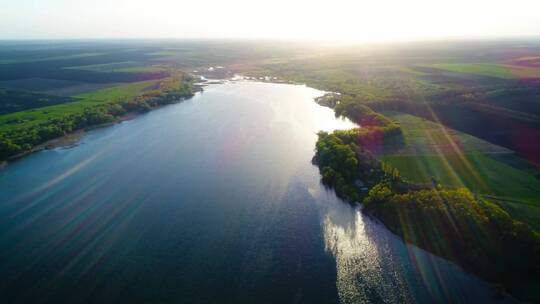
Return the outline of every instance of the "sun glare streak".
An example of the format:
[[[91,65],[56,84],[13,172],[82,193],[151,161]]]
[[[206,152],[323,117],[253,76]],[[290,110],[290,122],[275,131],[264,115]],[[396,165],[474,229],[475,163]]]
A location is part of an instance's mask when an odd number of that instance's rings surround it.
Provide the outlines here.
[[[394,277],[395,273],[390,273],[383,277],[381,269],[383,268],[380,254],[380,249],[367,235],[362,217],[361,212],[357,210],[349,215],[352,216],[349,223],[339,224],[333,221],[343,215],[333,215],[330,213],[325,217],[323,223],[324,227],[325,243],[326,250],[330,251],[336,257],[337,271],[337,285],[340,298],[343,303],[368,303],[375,298],[384,298],[388,296],[385,290],[389,288],[397,288],[402,291],[398,293],[392,293],[392,295],[401,294],[400,298],[386,298],[386,303],[411,303],[412,299],[403,285],[404,283],[399,278]]]
[[[404,244],[380,224],[362,213],[361,209],[352,207],[340,201],[333,201],[332,196],[327,193],[312,192],[314,196],[321,197],[322,218],[325,247],[336,259],[337,279],[337,287],[339,296],[342,303],[367,303],[378,302],[391,303],[440,302],[451,302],[460,303],[466,301],[467,295],[449,281],[449,276],[462,284],[471,278],[461,277],[455,272],[454,266],[449,263],[443,266],[438,259],[415,247]],[[407,225],[412,224],[409,218]]]
[[[36,188],[32,191],[28,193],[23,193],[23,195],[12,202],[15,203],[27,200],[32,197],[39,197],[24,207],[20,209],[14,214],[11,216],[15,217],[31,208],[35,207],[41,201],[46,200],[50,196],[56,193],[48,190],[54,188],[54,186],[60,183],[71,176],[82,170],[90,164],[95,160],[101,155],[102,155],[107,151],[103,150],[95,154],[76,164],[51,180]],[[56,191],[60,191],[61,188],[56,188]]]
[[[401,83],[401,85],[409,85],[409,88],[404,92],[413,92],[414,90],[416,96],[419,96],[423,99],[419,101],[423,104],[425,109],[427,109],[431,118],[436,124],[437,128],[442,135],[442,138],[435,138],[431,132],[425,131],[427,137],[436,151],[436,155],[440,158],[443,163],[446,170],[451,173],[453,179],[458,180],[462,187],[471,186],[466,184],[461,176],[452,165],[448,158],[449,155],[453,155],[458,157],[459,161],[467,170],[468,176],[472,176],[475,182],[479,185],[481,189],[487,189],[487,184],[484,180],[474,168],[473,166],[467,158],[463,150],[449,133],[449,129],[445,126],[436,113],[432,108],[432,102],[426,99],[425,97],[417,93],[421,93],[409,84],[405,83]],[[451,151],[443,151],[441,141],[443,141],[445,146],[449,146]],[[424,128],[422,129],[429,130],[429,128]]]

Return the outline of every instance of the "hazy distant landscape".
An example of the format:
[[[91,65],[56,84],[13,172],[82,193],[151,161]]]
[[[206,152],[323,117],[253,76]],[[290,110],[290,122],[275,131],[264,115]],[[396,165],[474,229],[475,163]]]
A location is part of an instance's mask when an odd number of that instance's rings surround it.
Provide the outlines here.
[[[214,1],[140,0],[123,1],[23,0],[3,4],[0,13],[0,303],[295,303],[385,304],[410,303],[540,303],[540,6],[535,0],[498,1],[484,0],[335,1],[277,0],[268,3],[245,0]]]
[[[361,127],[358,131],[336,131],[334,139],[320,135],[317,145],[317,156],[324,184],[336,190],[338,196],[352,203],[361,202],[392,231],[409,242],[455,262],[522,299],[537,301],[538,263],[540,216],[540,107],[536,104],[540,98],[540,41],[466,41],[388,45],[384,44],[353,48],[246,41],[109,41],[53,41],[3,42],[0,51],[0,155],[14,166],[27,160],[14,160],[31,151],[57,147],[51,140],[97,126],[123,120],[129,114],[144,113],[161,105],[175,103],[224,81],[254,81],[301,84],[331,93],[318,102],[335,110],[337,116],[347,117]],[[411,200],[409,209],[392,211],[389,194],[377,194],[384,189],[395,195],[428,195],[420,200],[453,218],[456,232],[424,222],[443,216],[414,206]],[[2,171],[7,181],[12,165],[8,164]],[[419,230],[432,230],[432,236],[416,235]],[[479,247],[464,245],[463,241],[476,243]],[[392,214],[400,216],[400,224],[393,219]],[[471,236],[480,231],[486,236]]]
[[[404,130],[405,145],[380,151],[381,156],[400,169],[406,177],[427,182],[432,175],[452,186],[465,185],[473,190],[503,198],[520,199],[533,205],[539,194],[537,175],[540,151],[539,112],[536,102],[540,96],[540,67],[535,66],[535,54],[540,53],[540,42],[471,42],[396,46],[393,51],[362,50],[277,45],[272,52],[268,51],[268,44],[251,42],[170,42],[166,43],[144,42],[54,42],[44,50],[42,44],[4,42],[1,65],[2,111],[0,118],[3,142],[1,155],[8,156],[6,140],[18,145],[35,144],[56,135],[39,136],[40,128],[51,120],[93,109],[103,110],[108,105],[158,91],[176,72],[222,78],[239,74],[258,77],[271,76],[287,82],[305,83],[316,88],[348,95],[395,120]],[[476,181],[470,176],[469,169],[491,177]],[[220,65],[226,67],[221,74],[207,70]],[[506,176],[509,170],[517,175],[511,179]],[[522,214],[529,215],[534,209]]]

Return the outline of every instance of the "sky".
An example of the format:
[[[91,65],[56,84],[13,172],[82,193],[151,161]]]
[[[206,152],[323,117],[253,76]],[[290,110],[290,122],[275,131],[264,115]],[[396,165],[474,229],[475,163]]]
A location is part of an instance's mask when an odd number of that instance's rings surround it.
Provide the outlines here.
[[[405,1],[389,0],[333,0],[329,1],[307,0],[189,0],[151,0],[0,0],[0,39],[35,39],[126,38],[238,38],[271,39],[298,39],[332,41],[396,41],[454,38],[489,38],[531,36],[540,36],[540,0],[454,0],[450,1],[428,0],[409,0]]]

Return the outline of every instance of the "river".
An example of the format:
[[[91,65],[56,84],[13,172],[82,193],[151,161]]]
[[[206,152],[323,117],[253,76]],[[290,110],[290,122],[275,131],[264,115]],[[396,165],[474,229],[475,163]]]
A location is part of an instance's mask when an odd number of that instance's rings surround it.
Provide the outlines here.
[[[318,105],[312,100],[323,93],[304,86],[250,82],[231,82],[210,86],[190,100],[164,107],[116,125],[87,132],[76,147],[44,150],[0,168],[0,295],[2,302],[182,303],[457,303],[510,302],[480,280],[451,263],[404,243],[380,224],[362,214],[359,209],[341,201],[321,185],[318,170],[312,163],[317,130],[349,129],[354,126],[351,122],[335,118],[332,110]]]

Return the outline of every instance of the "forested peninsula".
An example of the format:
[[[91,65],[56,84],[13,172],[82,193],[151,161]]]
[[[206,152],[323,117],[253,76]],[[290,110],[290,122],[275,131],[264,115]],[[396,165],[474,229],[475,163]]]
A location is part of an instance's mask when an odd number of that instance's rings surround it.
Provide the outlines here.
[[[359,124],[360,128],[319,133],[314,161],[319,167],[323,184],[333,189],[339,197],[351,203],[363,205],[363,211],[379,220],[390,230],[408,242],[457,263],[464,268],[495,284],[499,284],[514,295],[525,300],[540,301],[540,292],[523,286],[538,286],[540,275],[540,234],[527,224],[514,219],[505,211],[497,205],[464,188],[443,187],[434,176],[432,182],[423,184],[410,182],[401,176],[398,170],[389,164],[379,160],[373,155],[380,150],[400,144],[403,139],[401,127],[390,119],[362,104],[352,97],[336,95],[327,96],[316,101],[334,108],[336,116],[344,116]]]

